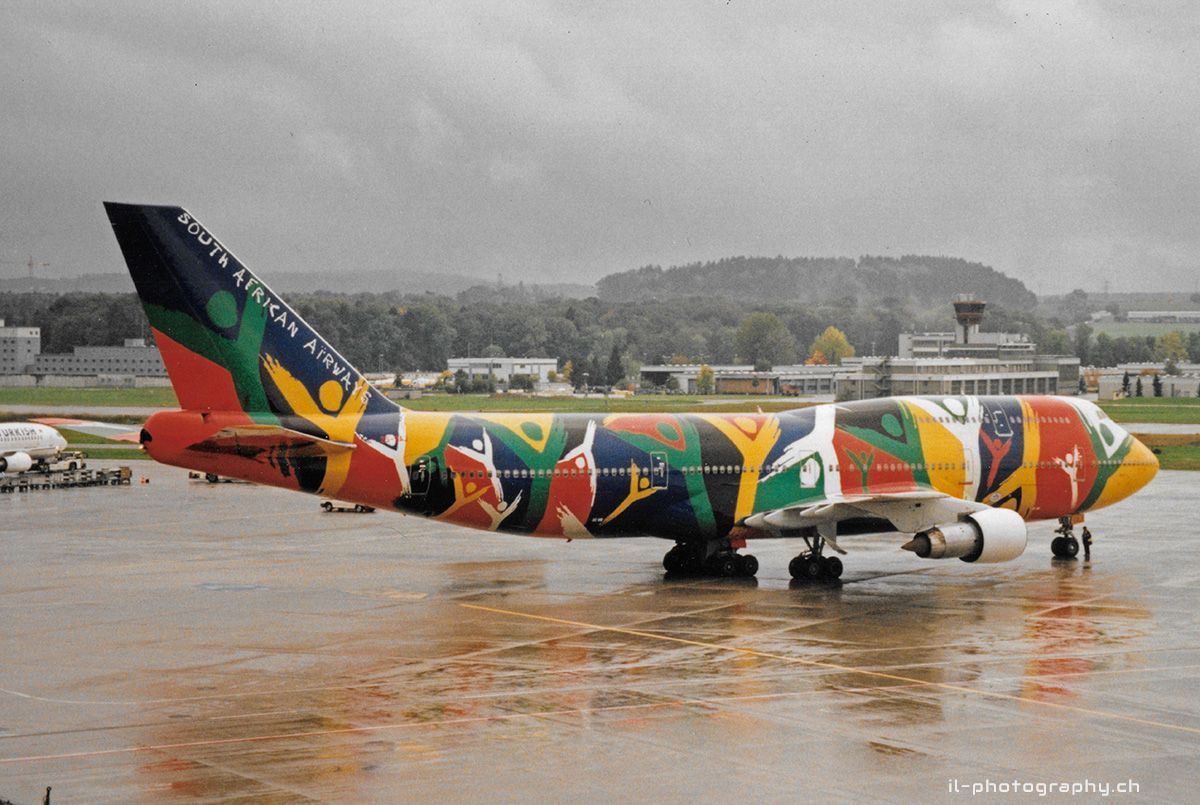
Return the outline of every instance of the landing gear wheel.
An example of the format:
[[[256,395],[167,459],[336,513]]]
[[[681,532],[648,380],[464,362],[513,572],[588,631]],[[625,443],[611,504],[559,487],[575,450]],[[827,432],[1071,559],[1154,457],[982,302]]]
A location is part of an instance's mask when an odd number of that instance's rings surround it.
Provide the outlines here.
[[[821,563],[824,576],[832,580],[838,579],[842,575],[843,569],[843,563],[837,556],[828,556],[822,558]]]
[[[811,581],[816,581],[820,579],[825,575],[822,560],[818,557],[807,556],[804,561],[803,572],[805,578]]]
[[[1079,551],[1079,541],[1073,536],[1061,536],[1053,539],[1051,545],[1051,550],[1055,557],[1068,559],[1076,557]]]
[[[690,558],[686,549],[681,545],[677,545],[666,553],[663,559],[663,566],[665,571],[670,574],[681,574],[687,571],[690,562]]]
[[[706,564],[706,568],[710,575],[727,578],[736,575],[740,565],[736,554],[729,553],[727,554],[717,554],[711,557]]]
[[[793,578],[798,580],[806,578],[805,571],[805,566],[807,562],[807,557],[802,554],[793,558],[789,564],[789,573]]]
[[[759,567],[758,560],[752,555],[738,555],[739,572],[738,575],[749,578],[755,576]]]

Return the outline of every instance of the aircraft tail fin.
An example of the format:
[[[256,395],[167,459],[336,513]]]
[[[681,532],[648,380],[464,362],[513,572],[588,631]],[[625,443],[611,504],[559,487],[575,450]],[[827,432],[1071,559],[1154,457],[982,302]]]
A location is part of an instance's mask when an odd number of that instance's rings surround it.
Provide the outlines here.
[[[399,407],[371,388],[365,378],[234,256],[186,210],[178,207],[104,203],[182,409],[204,412],[244,412],[254,421],[283,424],[315,433],[329,432],[328,422],[347,414],[362,415],[368,408],[396,411]],[[297,418],[311,423],[312,427],[297,426]]]

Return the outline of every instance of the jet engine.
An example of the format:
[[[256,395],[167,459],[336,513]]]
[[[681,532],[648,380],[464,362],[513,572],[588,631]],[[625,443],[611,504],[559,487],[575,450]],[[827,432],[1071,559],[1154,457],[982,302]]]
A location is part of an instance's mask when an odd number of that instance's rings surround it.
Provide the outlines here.
[[[941,525],[915,535],[913,539],[902,547],[923,558],[959,558],[966,562],[981,562],[985,563],[1011,561],[1022,553],[1027,544],[1027,528],[1025,522],[1016,512],[1006,509],[988,509],[962,516],[959,522]]]
[[[4,457],[0,457],[0,472],[10,472],[15,473],[27,471],[31,469],[33,462],[29,454],[21,452],[17,452]]]

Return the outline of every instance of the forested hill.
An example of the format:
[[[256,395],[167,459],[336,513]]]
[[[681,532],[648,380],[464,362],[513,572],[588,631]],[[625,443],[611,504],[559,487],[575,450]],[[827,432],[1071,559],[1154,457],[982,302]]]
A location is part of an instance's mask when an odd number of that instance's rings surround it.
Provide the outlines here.
[[[632,301],[703,296],[750,302],[783,302],[819,303],[853,296],[861,304],[871,304],[891,297],[909,301],[916,310],[948,305],[960,294],[973,294],[976,299],[1007,308],[1027,310],[1035,306],[1038,298],[1020,282],[984,265],[950,257],[908,256],[897,258],[867,256],[856,260],[849,258],[785,258],[737,257],[670,268],[651,266],[607,276],[596,283],[600,298],[609,301]]]

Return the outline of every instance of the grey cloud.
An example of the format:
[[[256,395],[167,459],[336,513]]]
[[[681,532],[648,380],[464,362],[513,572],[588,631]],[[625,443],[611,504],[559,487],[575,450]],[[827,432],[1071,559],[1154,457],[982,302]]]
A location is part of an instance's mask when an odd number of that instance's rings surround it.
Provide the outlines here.
[[[1109,271],[1115,286],[1137,266],[1140,286],[1187,287],[1194,282],[1197,194],[1196,12],[1190,7],[1077,2],[579,4],[528,1],[513,3],[306,3],[289,8],[229,3],[157,4],[8,3],[0,12],[0,101],[10,113],[0,123],[8,190],[0,200],[0,258],[44,257],[65,273],[118,270],[119,260],[97,205],[102,197],[184,203],[262,272],[395,267],[463,271],[530,279],[593,279],[609,271],[743,254],[949,253],[992,264],[1047,291],[1067,290]]]

